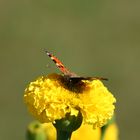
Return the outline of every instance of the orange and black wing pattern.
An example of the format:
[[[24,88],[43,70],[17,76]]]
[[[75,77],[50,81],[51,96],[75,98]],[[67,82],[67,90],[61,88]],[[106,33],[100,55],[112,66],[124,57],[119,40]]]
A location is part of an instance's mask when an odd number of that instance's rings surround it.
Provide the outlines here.
[[[49,52],[46,50],[45,51],[46,53],[56,65],[58,68],[64,75],[69,76],[75,76],[77,75],[73,73],[68,70],[64,65],[57,57],[53,55]]]

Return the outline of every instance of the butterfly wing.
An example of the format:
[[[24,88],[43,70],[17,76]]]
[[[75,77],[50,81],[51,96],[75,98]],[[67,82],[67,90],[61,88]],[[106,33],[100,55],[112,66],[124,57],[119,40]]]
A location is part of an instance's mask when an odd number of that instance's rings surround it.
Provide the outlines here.
[[[56,65],[58,68],[65,76],[66,77],[72,81],[76,82],[77,81],[78,82],[82,80],[98,80],[96,79],[103,80],[109,80],[107,78],[97,77],[82,77],[78,76],[74,73],[69,71],[64,65],[57,57],[53,55],[49,52],[46,50],[45,51],[46,53]]]
[[[71,80],[81,81],[82,80],[90,80],[88,81],[95,80],[109,80],[107,78],[99,77],[70,77]]]
[[[45,51],[46,53],[56,65],[58,68],[64,75],[69,76],[76,76],[76,74],[69,71],[59,59],[46,50]]]

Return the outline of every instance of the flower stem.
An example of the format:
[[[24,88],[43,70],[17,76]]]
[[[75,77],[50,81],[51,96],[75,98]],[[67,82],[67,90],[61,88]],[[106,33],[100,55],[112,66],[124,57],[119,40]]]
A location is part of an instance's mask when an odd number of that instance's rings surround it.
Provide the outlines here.
[[[101,139],[99,140],[104,140],[105,130],[106,132],[107,126],[103,126],[101,129]]]
[[[66,131],[57,130],[57,140],[70,140],[72,132]]]

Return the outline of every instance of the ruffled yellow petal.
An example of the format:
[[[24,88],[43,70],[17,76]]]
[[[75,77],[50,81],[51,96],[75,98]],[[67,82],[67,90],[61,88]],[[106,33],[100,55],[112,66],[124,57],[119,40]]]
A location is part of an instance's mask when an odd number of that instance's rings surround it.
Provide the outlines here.
[[[84,84],[76,86],[83,86],[79,88],[83,90],[79,92],[74,92],[80,87],[70,87],[76,89],[72,90],[71,91],[69,87],[67,88],[65,83],[61,81],[63,77],[62,75],[55,74],[51,74],[51,75],[39,77],[38,79],[33,82],[31,82],[25,91],[24,98],[29,110],[35,117],[36,118],[42,122],[55,122],[55,120],[64,118],[67,113],[71,115],[77,116],[79,111],[81,112],[83,117],[84,123],[92,124],[94,128],[103,126],[112,116],[115,108],[113,104],[115,102],[115,98],[113,96],[107,89],[103,84],[102,82],[98,80],[88,81],[87,80],[82,82]]]
[[[98,80],[95,80],[91,82],[86,82],[87,86],[87,89],[85,89],[84,94],[79,94],[81,102],[79,106],[80,106],[80,109],[83,115],[84,121],[85,123],[94,124],[94,128],[103,126],[107,121],[109,119],[111,119],[114,112],[115,105],[114,107],[113,103],[116,101],[112,94],[111,94],[103,84],[102,82]]]

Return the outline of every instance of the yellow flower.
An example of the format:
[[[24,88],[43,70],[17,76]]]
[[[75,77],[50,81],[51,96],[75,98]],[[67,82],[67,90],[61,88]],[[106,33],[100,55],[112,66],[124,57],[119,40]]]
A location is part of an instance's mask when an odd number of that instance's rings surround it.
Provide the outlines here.
[[[118,128],[116,124],[114,123],[113,123],[109,125],[105,132],[104,139],[105,140],[118,140],[118,135],[119,131],[118,133]]]
[[[46,137],[47,135],[47,140],[56,140],[56,134],[57,136],[56,131],[56,130],[54,126],[53,127],[52,123],[44,123],[43,122],[42,127],[45,131]]]
[[[32,114],[36,118],[42,122],[54,122],[59,119],[65,118],[65,116],[68,112],[71,115],[77,116],[79,111],[82,113],[83,121],[83,123],[93,125],[94,128],[103,126],[113,115],[115,106],[112,104],[116,101],[112,94],[110,93],[100,80],[91,80],[93,81],[84,80],[80,83],[73,85],[68,85],[64,78],[64,76],[56,74],[51,74],[51,75],[39,77],[38,79],[33,82],[31,82],[25,91],[24,98],[29,110]]]
[[[90,125],[86,124],[85,125],[81,125],[81,127],[72,133],[72,135],[71,140],[87,140],[85,139],[90,140],[100,140],[101,131],[100,128],[92,129],[94,128]]]
[[[80,128],[73,132],[72,135],[71,140],[87,140],[85,139],[90,140],[100,140],[101,136],[101,130],[100,128],[92,129],[94,128],[90,125],[86,125],[88,124],[84,125],[82,124]],[[104,140],[118,140],[118,128],[116,124],[117,123],[112,123],[114,124],[110,124],[105,132]],[[41,125],[43,126],[46,133],[47,139],[48,140],[56,140],[56,131],[54,127],[51,123],[45,123]]]

